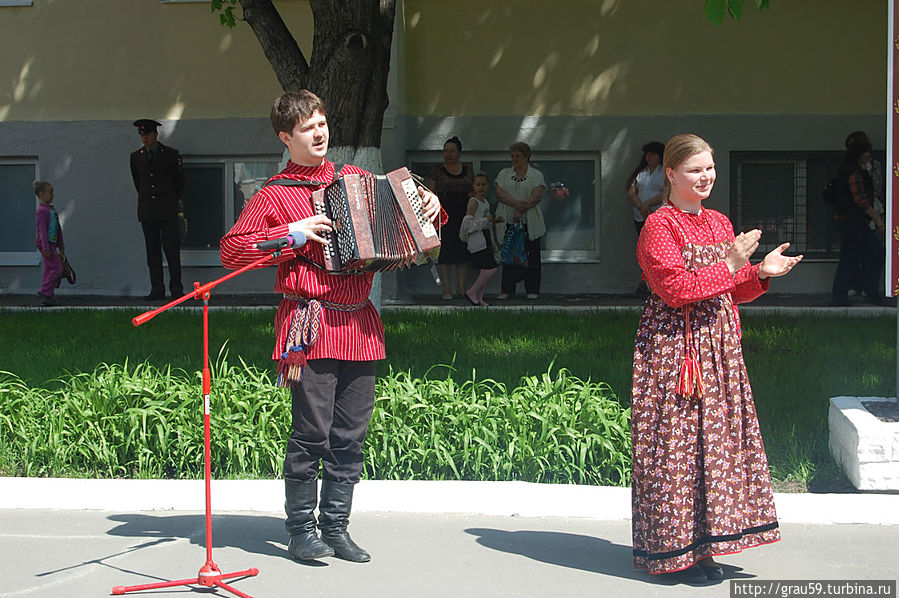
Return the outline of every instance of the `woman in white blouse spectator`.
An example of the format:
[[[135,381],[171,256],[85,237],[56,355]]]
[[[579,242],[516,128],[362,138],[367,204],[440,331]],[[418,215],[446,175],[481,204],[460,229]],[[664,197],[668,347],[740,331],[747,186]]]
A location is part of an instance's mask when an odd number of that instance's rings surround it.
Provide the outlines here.
[[[497,224],[497,238],[502,243],[508,223],[521,222],[526,230],[527,267],[503,264],[501,280],[501,292],[495,299],[503,300],[513,296],[518,282],[523,280],[528,299],[535,300],[539,297],[541,281],[541,239],[546,231],[545,220],[539,205],[547,188],[543,175],[539,170],[530,166],[531,148],[525,142],[516,142],[509,147],[512,167],[501,170],[494,181],[494,188],[498,203],[495,216],[504,220]]]
[[[653,141],[642,145],[642,157],[640,162],[628,178],[626,186],[627,197],[633,208],[633,214],[635,227],[638,237],[645,222],[646,217],[663,204],[665,198],[664,189],[665,177],[661,166],[665,147],[661,142]],[[645,281],[641,280],[636,292],[641,295],[648,295],[648,290]]]

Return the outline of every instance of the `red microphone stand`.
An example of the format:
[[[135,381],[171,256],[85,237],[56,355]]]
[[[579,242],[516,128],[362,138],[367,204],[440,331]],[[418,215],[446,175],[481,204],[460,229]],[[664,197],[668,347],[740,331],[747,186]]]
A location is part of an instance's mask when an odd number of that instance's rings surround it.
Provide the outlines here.
[[[132,592],[194,584],[208,588],[221,588],[241,598],[253,598],[227,584],[225,580],[241,577],[256,576],[260,571],[256,568],[223,574],[212,558],[211,491],[211,458],[210,403],[211,379],[209,364],[208,339],[208,309],[212,288],[251,269],[255,268],[279,256],[281,251],[277,250],[251,263],[220,278],[201,286],[198,282],[194,282],[194,291],[156,309],[144,313],[132,319],[134,326],[140,326],[160,313],[190,299],[203,300],[203,360],[202,385],[204,412],[205,517],[206,562],[200,569],[196,578],[127,586],[115,586],[112,590],[112,595],[121,595]]]

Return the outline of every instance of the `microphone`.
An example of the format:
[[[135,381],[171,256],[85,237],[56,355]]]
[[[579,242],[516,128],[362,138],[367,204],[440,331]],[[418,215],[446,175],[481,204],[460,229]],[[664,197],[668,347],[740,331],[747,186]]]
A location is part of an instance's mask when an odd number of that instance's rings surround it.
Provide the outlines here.
[[[253,247],[262,251],[277,251],[286,248],[297,248],[303,246],[306,242],[306,236],[300,231],[294,231],[283,237],[255,243]]]

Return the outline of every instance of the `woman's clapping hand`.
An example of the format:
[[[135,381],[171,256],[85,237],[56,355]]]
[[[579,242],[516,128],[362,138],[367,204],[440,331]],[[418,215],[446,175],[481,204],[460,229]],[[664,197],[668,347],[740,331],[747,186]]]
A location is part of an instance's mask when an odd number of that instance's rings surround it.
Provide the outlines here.
[[[784,243],[767,254],[763,261],[760,265],[758,275],[760,279],[771,277],[778,277],[786,274],[797,264],[802,260],[803,255],[789,257],[782,254],[789,247],[790,243]]]

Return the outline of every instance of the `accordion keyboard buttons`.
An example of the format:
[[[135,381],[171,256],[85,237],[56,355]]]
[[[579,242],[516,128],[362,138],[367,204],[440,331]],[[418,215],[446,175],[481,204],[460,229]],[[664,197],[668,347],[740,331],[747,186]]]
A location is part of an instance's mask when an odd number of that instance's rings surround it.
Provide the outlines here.
[[[329,243],[322,245],[322,250],[327,259],[333,259],[334,253],[334,245],[333,241],[335,236],[333,232],[322,231],[320,234]],[[327,211],[324,204],[314,203],[315,215],[323,215],[327,216]]]
[[[407,198],[412,207],[423,233],[427,237],[437,237],[437,232],[432,222],[426,219],[423,212],[423,203],[417,189],[415,182],[410,178],[403,180],[401,184]]]

